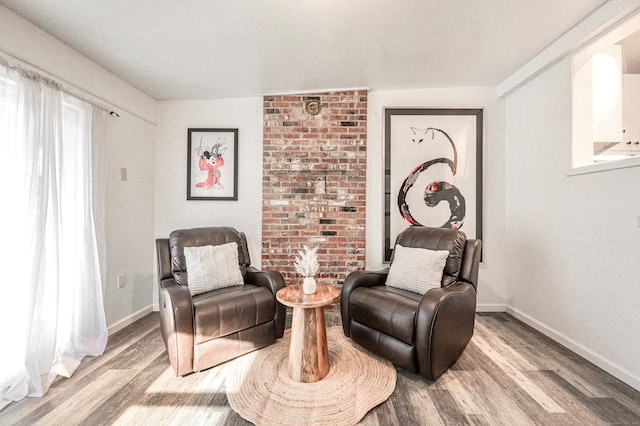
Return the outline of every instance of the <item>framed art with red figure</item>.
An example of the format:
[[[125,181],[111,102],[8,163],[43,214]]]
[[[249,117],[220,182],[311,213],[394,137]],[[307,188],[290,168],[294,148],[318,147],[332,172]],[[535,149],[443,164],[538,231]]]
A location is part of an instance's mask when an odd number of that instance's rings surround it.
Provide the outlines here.
[[[238,162],[238,129],[188,128],[187,182],[187,200],[237,200]]]
[[[409,226],[421,226],[459,230],[463,231],[470,238],[482,239],[482,184],[483,110],[458,108],[385,108],[384,131],[385,144],[384,155],[384,210],[384,262],[390,262],[397,235]]]

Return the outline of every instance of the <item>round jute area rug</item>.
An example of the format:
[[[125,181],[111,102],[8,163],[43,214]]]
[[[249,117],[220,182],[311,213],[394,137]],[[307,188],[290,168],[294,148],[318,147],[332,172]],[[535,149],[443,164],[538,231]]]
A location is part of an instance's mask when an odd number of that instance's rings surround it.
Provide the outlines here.
[[[232,408],[243,418],[257,425],[352,425],[357,423],[368,411],[386,400],[395,389],[397,374],[392,364],[358,346],[345,337],[340,326],[327,328],[327,335],[330,363],[330,371],[326,377],[316,383],[300,383],[289,378],[287,371],[290,338],[288,333],[279,341],[268,347],[246,355],[234,361],[227,370],[226,385],[227,397]]]

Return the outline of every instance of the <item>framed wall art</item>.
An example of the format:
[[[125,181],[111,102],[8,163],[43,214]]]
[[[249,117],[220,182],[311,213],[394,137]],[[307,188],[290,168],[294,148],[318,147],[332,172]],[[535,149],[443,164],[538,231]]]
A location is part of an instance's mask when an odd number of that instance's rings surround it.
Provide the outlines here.
[[[469,238],[482,238],[482,175],[483,109],[385,108],[384,134],[385,140],[384,165],[385,186],[384,262],[390,262],[396,235],[409,226],[418,225],[463,230]]]
[[[188,128],[187,182],[187,200],[237,200],[238,166],[238,129]]]

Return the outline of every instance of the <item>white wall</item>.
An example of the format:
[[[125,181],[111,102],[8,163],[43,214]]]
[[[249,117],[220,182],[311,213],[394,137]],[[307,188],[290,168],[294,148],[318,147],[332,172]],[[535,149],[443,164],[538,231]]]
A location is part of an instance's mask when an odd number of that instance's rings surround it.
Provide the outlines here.
[[[496,87],[467,87],[458,88],[382,91],[370,91],[368,98],[367,179],[367,209],[366,264],[368,269],[383,269],[384,199],[384,172],[383,161],[384,139],[383,129],[384,107],[425,107],[484,108],[484,148],[483,219],[483,254],[484,260],[481,265],[478,289],[478,310],[505,310],[506,296],[504,234],[504,113],[502,100],[497,99]]]
[[[263,130],[261,97],[215,100],[191,101],[167,101],[158,103],[158,125],[156,133],[155,164],[155,226],[154,233],[156,238],[166,238],[172,230],[208,226],[231,226],[245,233],[247,237],[252,265],[261,267],[262,223],[262,140]],[[238,128],[238,201],[186,200],[187,155],[187,128]],[[157,289],[155,285],[153,300],[157,305]]]
[[[122,117],[110,119],[107,130],[106,201],[107,279],[104,290],[106,318],[111,333],[151,310],[153,254],[153,211],[154,163],[153,158],[154,126],[149,122],[155,120],[156,108],[155,101],[60,42],[6,9],[0,5],[0,50],[49,74],[68,88],[79,89],[100,100],[102,104],[112,104]],[[120,273],[127,276],[127,287],[117,290],[117,277]],[[128,181],[124,182],[119,180],[120,167],[128,167]]]
[[[155,127],[127,113],[122,113],[120,118],[110,120],[107,131],[106,204],[107,280],[105,287],[105,306],[108,324],[112,333],[152,310],[153,269],[154,175],[154,149]],[[126,287],[119,289],[117,285],[117,277],[122,274],[126,275]],[[120,180],[120,168],[127,168],[127,181]]]
[[[165,237],[174,229],[202,226],[227,225],[243,230],[248,237],[253,265],[260,266],[262,221],[262,98],[238,98],[233,99],[194,101],[160,101],[158,108],[158,125],[156,135],[156,161],[155,232],[156,238]],[[506,284],[503,271],[504,209],[503,189],[504,173],[504,122],[502,101],[497,99],[495,87],[474,88],[434,89],[395,91],[373,91],[369,93],[368,109],[367,186],[367,241],[366,256],[367,268],[375,269],[382,268],[383,198],[382,162],[383,140],[383,106],[460,107],[485,108],[484,242],[484,261],[481,268],[478,296],[480,310],[505,310]],[[239,129],[239,201],[186,201],[186,180],[187,129],[191,127],[230,127]],[[155,289],[154,304],[158,296]]]
[[[571,161],[571,59],[565,59],[511,93],[505,100],[506,130],[506,258],[509,311],[633,386],[640,390],[640,337],[640,276],[637,269],[640,262],[640,228],[637,223],[640,212],[640,168],[636,167],[567,177]]]

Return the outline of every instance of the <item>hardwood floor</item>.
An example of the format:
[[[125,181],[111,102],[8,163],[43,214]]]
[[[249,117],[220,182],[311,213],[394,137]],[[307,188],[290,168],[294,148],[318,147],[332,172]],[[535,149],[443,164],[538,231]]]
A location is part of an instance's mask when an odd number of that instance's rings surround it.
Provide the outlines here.
[[[477,314],[476,329],[473,339],[458,362],[434,383],[399,369],[396,390],[388,400],[368,413],[360,423],[367,425],[571,425],[640,424],[640,393],[507,314],[505,313]],[[12,404],[0,412],[0,425],[178,425],[249,425],[229,407],[225,391],[225,365],[181,378],[173,377],[159,331],[158,313],[153,313],[110,337],[104,356],[85,359],[72,378],[58,378],[43,398],[28,398]],[[327,310],[327,326],[339,325],[339,310]]]

